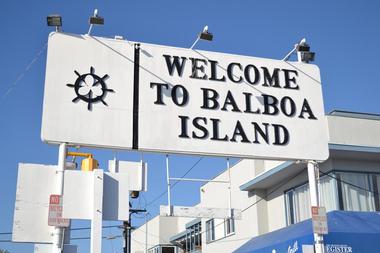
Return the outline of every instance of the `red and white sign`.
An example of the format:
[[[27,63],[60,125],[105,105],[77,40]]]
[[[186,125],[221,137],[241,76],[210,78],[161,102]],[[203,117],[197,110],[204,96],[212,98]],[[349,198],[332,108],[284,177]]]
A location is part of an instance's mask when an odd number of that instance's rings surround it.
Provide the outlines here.
[[[62,218],[62,199],[60,195],[50,195],[49,206],[48,221],[48,225],[50,226],[65,227],[69,227],[70,223],[70,221],[71,220]]]
[[[312,206],[312,218],[313,232],[319,234],[328,234],[328,227],[327,220],[326,211],[325,207],[322,207]]]

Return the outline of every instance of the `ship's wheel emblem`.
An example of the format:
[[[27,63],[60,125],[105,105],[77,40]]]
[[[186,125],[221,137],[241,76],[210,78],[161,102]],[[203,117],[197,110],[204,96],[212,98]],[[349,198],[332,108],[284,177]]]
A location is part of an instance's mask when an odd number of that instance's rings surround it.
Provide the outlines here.
[[[74,84],[65,84],[69,87],[73,87],[76,94],[76,97],[71,101],[75,103],[79,100],[81,100],[87,103],[87,109],[90,110],[92,109],[92,104],[101,101],[105,106],[109,106],[104,100],[107,92],[114,92],[114,90],[107,88],[105,81],[109,77],[106,73],[102,78],[94,73],[95,71],[91,65],[90,72],[91,73],[81,74],[74,69],[74,73],[78,76]]]

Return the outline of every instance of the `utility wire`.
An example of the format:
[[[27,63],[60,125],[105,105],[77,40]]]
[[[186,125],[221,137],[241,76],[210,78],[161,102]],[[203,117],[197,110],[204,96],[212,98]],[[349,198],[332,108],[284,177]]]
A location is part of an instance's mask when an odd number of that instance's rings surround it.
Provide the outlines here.
[[[34,64],[39,58],[44,51],[47,46],[47,41],[43,46],[38,52],[32,60],[27,66],[23,72],[19,74],[15,81],[13,82],[4,94],[3,93],[2,99],[5,99],[17,85],[24,77]]]
[[[90,227],[79,227],[77,228],[71,228],[70,231],[83,230],[88,230],[92,228]],[[107,228],[111,228],[123,226],[121,225],[108,225],[106,226],[102,226],[103,229]]]
[[[319,172],[326,176],[327,176],[336,180],[337,181],[351,186],[365,191],[370,192],[376,195],[377,196],[380,194],[378,193],[380,192],[376,191],[362,187],[346,181],[336,177],[337,176],[333,176],[328,173],[326,173],[322,171],[319,168]]]
[[[102,239],[111,240],[119,238],[121,238],[124,236],[120,235],[115,235],[111,236],[102,236]],[[70,238],[70,240],[88,240],[92,238],[90,237],[73,237],[75,238]]]

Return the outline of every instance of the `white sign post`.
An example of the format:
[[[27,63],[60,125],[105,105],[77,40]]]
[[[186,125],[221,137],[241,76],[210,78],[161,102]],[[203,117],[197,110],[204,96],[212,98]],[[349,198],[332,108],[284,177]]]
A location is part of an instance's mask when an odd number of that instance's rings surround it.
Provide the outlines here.
[[[319,213],[320,209],[318,209],[319,207],[319,203],[318,192],[317,181],[316,172],[318,171],[318,167],[316,162],[314,161],[308,161],[307,164],[308,177],[310,194],[310,201],[312,208],[315,207],[312,210],[312,215],[316,213]],[[324,253],[324,247],[323,234],[314,231],[314,240],[315,252],[318,253]],[[314,228],[314,219],[313,221],[313,230]],[[327,229],[327,223],[326,225],[326,231]],[[325,210],[324,213],[325,215]]]

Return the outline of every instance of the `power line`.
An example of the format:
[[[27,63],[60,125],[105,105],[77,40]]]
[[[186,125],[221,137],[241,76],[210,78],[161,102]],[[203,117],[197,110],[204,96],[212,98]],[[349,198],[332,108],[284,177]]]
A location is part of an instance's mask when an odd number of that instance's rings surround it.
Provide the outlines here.
[[[88,230],[92,229],[90,228],[92,227],[79,227],[77,228],[70,228],[70,231]],[[102,229],[109,228],[122,228],[122,225],[111,225],[107,226],[102,226]],[[12,232],[1,232],[0,235],[12,235]]]
[[[90,227],[79,227],[77,228],[71,228],[70,231],[83,230],[89,230],[92,228]],[[119,227],[119,228],[123,226],[121,225],[110,225],[106,226],[102,226],[102,229],[109,228]]]
[[[47,46],[47,41],[43,46],[38,52],[32,60],[27,66],[23,72],[19,74],[15,81],[13,82],[4,94],[3,93],[2,99],[6,98],[17,85],[24,77],[34,64],[39,58],[44,51]]]
[[[119,238],[120,238],[124,237],[120,235],[115,235],[111,236],[102,236],[102,239],[111,240]],[[73,237],[75,238],[70,238],[70,240],[88,240],[92,238],[90,237]]]
[[[349,185],[354,187],[365,191],[370,192],[376,195],[379,195],[379,193],[380,192],[376,191],[362,187],[346,181],[336,177],[324,172],[319,169],[319,173],[320,172],[324,175],[334,179],[339,182]]]

